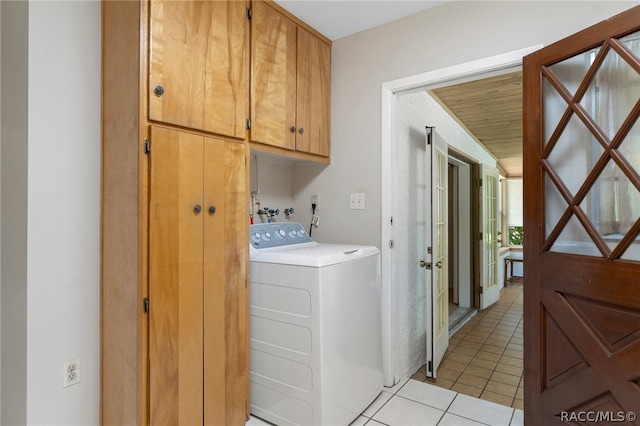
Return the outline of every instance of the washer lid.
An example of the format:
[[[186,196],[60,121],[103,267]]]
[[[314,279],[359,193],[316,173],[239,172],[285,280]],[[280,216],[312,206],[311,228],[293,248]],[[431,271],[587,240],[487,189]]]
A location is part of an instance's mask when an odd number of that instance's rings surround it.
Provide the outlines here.
[[[374,246],[367,246],[336,244],[328,244],[312,243],[303,247],[291,248],[291,246],[284,248],[259,250],[251,259],[251,262],[266,263],[315,267],[322,267],[350,261],[365,257],[379,254],[380,252],[378,248]]]

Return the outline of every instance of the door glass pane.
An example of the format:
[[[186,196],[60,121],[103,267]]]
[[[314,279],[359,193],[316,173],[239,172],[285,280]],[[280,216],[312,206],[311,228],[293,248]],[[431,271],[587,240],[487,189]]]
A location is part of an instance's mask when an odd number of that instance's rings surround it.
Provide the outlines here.
[[[544,144],[546,145],[556,129],[561,118],[567,109],[568,105],[564,99],[549,81],[545,78],[543,78],[542,87],[543,85],[543,96],[545,100],[544,111]]]
[[[582,209],[602,238],[612,242],[621,239],[631,228],[637,219],[640,206],[640,197],[638,191],[629,179],[614,162],[610,161],[602,172],[581,204]]]
[[[567,209],[568,205],[563,197],[548,175],[545,175],[545,201],[546,219],[545,226],[546,230],[545,237],[548,239],[551,233],[558,223],[561,217]]]
[[[561,234],[557,239],[549,251],[601,257],[602,255],[591,238],[589,236],[582,225],[576,217],[572,216],[568,223],[564,228]]]
[[[609,50],[604,61],[591,81],[589,88],[582,99],[580,104],[595,121],[611,141],[638,99],[638,91],[640,87],[640,75],[633,70],[630,65],[613,50]]]
[[[602,147],[583,123],[576,115],[573,115],[550,154],[548,158],[549,163],[559,176],[565,185],[574,196],[584,182],[588,174],[604,151]]]
[[[559,79],[562,84],[569,92],[573,97],[585,76],[588,70],[592,64],[600,48],[598,47],[555,64],[549,67],[553,74]]]

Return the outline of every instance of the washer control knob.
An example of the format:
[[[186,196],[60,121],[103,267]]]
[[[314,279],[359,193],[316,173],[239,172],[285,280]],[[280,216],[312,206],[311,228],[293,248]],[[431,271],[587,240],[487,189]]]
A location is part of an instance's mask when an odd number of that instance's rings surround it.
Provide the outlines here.
[[[268,232],[266,232],[262,237],[265,241],[269,241],[271,238],[271,234]]]
[[[296,232],[292,230],[292,231],[289,232],[290,239],[291,238],[296,238],[297,235]]]
[[[253,241],[258,242],[260,241],[261,237],[260,233],[257,232],[253,234],[251,238],[252,238]]]
[[[284,239],[285,235],[286,237],[286,232],[283,230],[281,229],[277,231],[277,237],[281,239]]]

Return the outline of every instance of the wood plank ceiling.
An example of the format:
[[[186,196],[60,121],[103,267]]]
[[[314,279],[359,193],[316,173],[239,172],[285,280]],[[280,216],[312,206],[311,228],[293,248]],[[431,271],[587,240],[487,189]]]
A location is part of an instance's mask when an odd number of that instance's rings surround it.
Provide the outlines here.
[[[478,142],[489,150],[497,160],[500,172],[508,177],[517,177],[522,176],[522,137],[523,133],[522,116],[522,71],[492,77],[427,91],[441,106]]]

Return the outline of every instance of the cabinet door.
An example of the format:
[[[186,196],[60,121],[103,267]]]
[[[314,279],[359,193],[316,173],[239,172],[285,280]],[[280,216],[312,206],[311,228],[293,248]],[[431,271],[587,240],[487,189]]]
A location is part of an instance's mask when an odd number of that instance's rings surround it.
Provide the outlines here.
[[[149,358],[150,424],[156,425],[201,424],[203,409],[203,219],[205,213],[195,206],[202,206],[203,194],[203,137],[154,127],[151,132],[152,150],[150,154],[149,261]]]
[[[296,25],[278,12],[261,2],[254,2],[252,21],[252,49],[251,60],[252,64],[251,105],[251,137],[252,141],[293,150],[295,146],[296,128]]]
[[[331,47],[301,27],[298,27],[297,86],[297,122],[298,132],[296,142],[296,150],[325,156],[330,155],[330,83],[331,61]]]
[[[204,161],[204,189],[205,209],[204,232],[204,381],[204,425],[244,425],[247,414],[248,356],[247,351],[248,333],[247,328],[246,273],[248,242],[248,224],[246,186],[245,145],[237,143],[205,138]]]
[[[248,57],[249,23],[246,15],[247,1],[170,1],[152,0],[150,10],[149,118],[152,120],[239,138],[245,138],[248,95]]]

